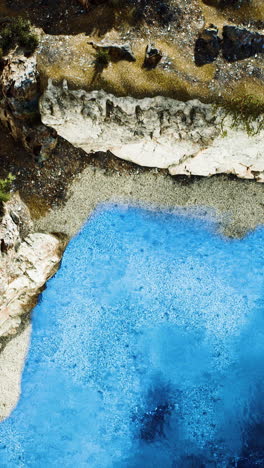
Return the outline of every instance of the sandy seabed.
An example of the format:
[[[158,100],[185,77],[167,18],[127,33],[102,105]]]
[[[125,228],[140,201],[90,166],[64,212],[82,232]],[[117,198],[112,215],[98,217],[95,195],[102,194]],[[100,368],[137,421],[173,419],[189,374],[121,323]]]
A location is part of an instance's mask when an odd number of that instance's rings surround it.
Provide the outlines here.
[[[233,237],[240,237],[264,222],[264,184],[238,179],[231,180],[226,176],[220,176],[209,178],[197,178],[182,182],[178,179],[154,170],[141,172],[137,171],[131,174],[110,171],[90,166],[76,177],[69,189],[69,197],[64,207],[50,210],[45,216],[35,221],[35,230],[47,232],[61,232],[71,237],[76,234],[98,204],[108,202],[131,203],[153,209],[163,208],[168,209],[195,209],[203,207],[204,216],[213,215],[219,222],[219,229],[223,234]]]

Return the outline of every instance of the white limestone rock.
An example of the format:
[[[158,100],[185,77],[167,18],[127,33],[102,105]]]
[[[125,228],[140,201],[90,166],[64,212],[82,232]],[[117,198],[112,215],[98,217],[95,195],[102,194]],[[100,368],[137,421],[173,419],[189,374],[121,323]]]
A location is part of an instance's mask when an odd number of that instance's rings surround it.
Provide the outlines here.
[[[136,99],[129,97],[116,97],[101,91],[69,90],[66,80],[61,86],[55,86],[50,80],[47,88],[40,100],[40,111],[43,123],[52,127],[65,139],[88,153],[99,151],[109,151],[118,157],[147,167],[167,168],[172,175],[183,174],[208,176],[221,173],[231,173],[240,177],[264,182],[264,131],[259,132],[256,136],[250,136],[242,129],[233,129],[231,117],[225,118],[225,113],[223,109],[195,100],[183,102],[159,96],[152,98]]]
[[[57,268],[61,257],[62,250],[61,241],[53,235],[40,233],[32,233],[32,224],[29,212],[25,205],[20,199],[18,195],[14,195],[10,201],[4,204],[4,213],[0,225],[0,244],[1,248],[0,255],[0,337],[9,337],[16,334],[20,328],[21,320],[21,316],[29,312],[36,303],[38,296],[47,280],[53,275]]]

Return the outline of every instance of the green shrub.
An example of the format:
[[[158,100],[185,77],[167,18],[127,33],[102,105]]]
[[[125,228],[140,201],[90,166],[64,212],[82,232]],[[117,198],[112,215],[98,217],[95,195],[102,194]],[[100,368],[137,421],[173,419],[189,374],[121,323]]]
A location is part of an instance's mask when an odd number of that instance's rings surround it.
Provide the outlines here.
[[[245,129],[249,136],[255,135],[259,132],[264,129],[264,105],[263,101],[256,96],[250,95],[243,98],[232,98],[230,102],[225,102],[223,106],[225,111],[225,115],[223,119],[222,126],[224,121],[227,116],[231,116],[233,121],[232,125],[233,129],[241,126]]]
[[[30,22],[20,17],[13,20],[5,26],[0,32],[0,46],[5,54],[12,48],[18,45],[24,48],[26,53],[32,54],[36,48],[38,44],[38,38],[36,34],[32,32]]]
[[[5,202],[9,200],[10,196],[11,185],[15,178],[11,173],[9,173],[6,179],[0,179],[0,202]]]
[[[20,46],[25,48],[26,52],[32,54],[37,47],[39,42],[38,39],[37,35],[32,33],[31,34],[23,33],[20,37],[19,44]]]
[[[97,50],[95,56],[95,60],[94,62],[96,66],[106,67],[109,64],[110,60],[110,55],[108,49],[100,48],[98,49]]]
[[[233,100],[233,111],[234,115],[238,122],[241,121],[249,135],[253,135],[264,129],[264,118],[263,120],[264,112],[264,108],[263,101],[258,98],[259,97],[253,96],[248,96],[242,99]]]

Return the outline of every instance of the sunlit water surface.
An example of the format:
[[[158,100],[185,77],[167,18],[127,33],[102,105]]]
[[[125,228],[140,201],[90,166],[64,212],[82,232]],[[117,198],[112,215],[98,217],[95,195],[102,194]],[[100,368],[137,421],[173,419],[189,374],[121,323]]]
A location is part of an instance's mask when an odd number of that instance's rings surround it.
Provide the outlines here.
[[[186,215],[147,211],[131,207],[107,205],[100,208],[67,247],[60,270],[50,282],[34,312],[31,345],[22,379],[22,394],[17,407],[10,417],[0,425],[0,467],[19,467],[134,468],[243,467],[264,466],[264,340],[263,295],[264,228],[258,229],[241,240],[229,240],[216,234],[214,224]]]

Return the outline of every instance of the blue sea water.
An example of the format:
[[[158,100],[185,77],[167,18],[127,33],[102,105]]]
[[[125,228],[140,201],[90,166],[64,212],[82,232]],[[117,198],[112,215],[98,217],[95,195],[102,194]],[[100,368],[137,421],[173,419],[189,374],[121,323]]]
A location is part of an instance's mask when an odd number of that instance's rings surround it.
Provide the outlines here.
[[[231,240],[217,234],[215,224],[190,214],[156,212],[119,205],[100,206],[81,231],[70,243],[65,252],[60,269],[48,285],[33,313],[33,328],[31,344],[22,379],[22,392],[18,405],[9,418],[0,425],[0,467],[17,467],[162,468],[243,467],[264,466],[264,234],[264,228],[258,228],[241,240]]]

